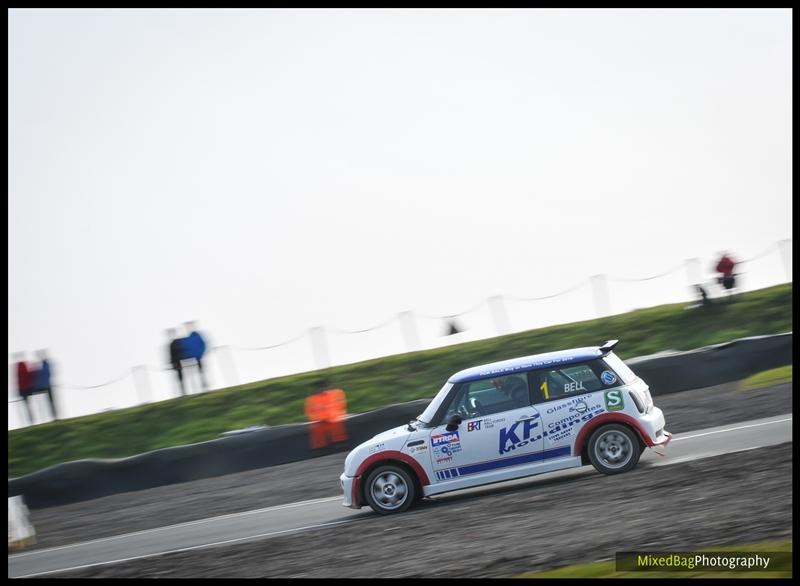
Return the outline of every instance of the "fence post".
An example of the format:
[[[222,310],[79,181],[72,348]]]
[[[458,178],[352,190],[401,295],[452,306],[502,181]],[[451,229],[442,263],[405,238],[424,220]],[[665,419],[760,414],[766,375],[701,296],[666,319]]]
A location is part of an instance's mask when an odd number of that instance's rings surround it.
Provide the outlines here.
[[[137,365],[132,368],[132,372],[135,386],[139,400],[139,404],[144,404],[152,401],[152,396],[150,383],[146,365]]]
[[[420,350],[421,346],[416,326],[416,323],[412,311],[404,311],[399,314],[399,319],[403,336],[405,341],[406,347],[409,352]]]
[[[310,335],[315,362],[318,369],[328,368],[331,364],[324,329],[321,325],[310,329]]]
[[[498,335],[504,335],[511,332],[511,328],[510,323],[502,295],[496,295],[489,298],[488,302],[492,313]]]
[[[591,282],[595,307],[597,317],[603,317],[610,314],[610,301],[606,276],[602,274],[591,276]]]
[[[225,378],[229,381],[229,386],[235,386],[239,384],[239,379],[233,355],[233,349],[228,345],[224,345],[222,346],[216,346],[213,348],[219,356],[221,369],[226,372]],[[222,350],[228,350],[224,354]]]
[[[685,267],[690,288],[691,288],[702,283],[702,276],[701,263],[699,258],[696,257],[685,260]]]
[[[24,501],[24,497],[20,495],[16,496],[8,497],[8,507],[9,539],[8,537],[9,550],[19,550],[36,543],[36,531],[31,521],[29,511]]]
[[[784,239],[778,242],[778,246],[784,266],[786,277],[787,282],[792,282],[791,265],[791,239]]]

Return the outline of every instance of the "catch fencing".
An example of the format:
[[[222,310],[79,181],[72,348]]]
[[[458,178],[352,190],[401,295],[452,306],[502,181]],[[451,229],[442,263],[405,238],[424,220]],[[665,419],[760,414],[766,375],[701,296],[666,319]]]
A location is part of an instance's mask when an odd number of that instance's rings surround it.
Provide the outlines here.
[[[611,287],[637,286],[651,298],[653,291],[647,285],[670,279],[671,287],[681,287],[681,300],[693,299],[696,285],[710,286],[703,269],[713,263],[693,257],[655,274],[641,276],[595,275],[549,294],[532,296],[494,295],[456,312],[438,313],[403,311],[366,327],[346,328],[331,326],[316,326],[272,343],[254,346],[227,344],[211,346],[204,363],[217,380],[225,380],[217,388],[229,387],[274,377],[330,367],[334,365],[380,357],[402,352],[412,352],[435,347],[433,343],[421,343],[420,329],[424,325],[430,333],[432,323],[438,323],[442,337],[466,329],[463,321],[481,312],[490,335],[502,335],[548,325],[545,314],[539,315],[538,326],[527,323],[521,328],[513,326],[523,323],[521,306],[534,305],[589,289],[593,305],[593,314],[586,315],[576,311],[576,319],[611,315]],[[136,365],[107,380],[95,384],[81,385],[55,381],[56,399],[63,414],[68,401],[63,393],[87,393],[126,383],[128,400],[110,402],[103,393],[92,394],[91,408],[69,416],[83,415],[154,402],[168,398],[162,390],[169,382],[170,365]],[[343,337],[366,336],[388,328],[399,330],[403,346],[395,345],[392,351],[374,349],[369,356],[360,356],[355,360],[332,360],[331,338],[344,345]],[[748,272],[759,263],[768,261],[770,257],[779,256],[786,282],[791,282],[791,238],[775,242],[752,257],[737,262],[737,266]],[[249,356],[258,354],[260,363],[269,364],[271,360],[261,357],[279,351],[284,353],[272,361],[290,364],[283,371],[266,373],[244,380],[237,365],[251,360]],[[27,417],[22,415],[21,399],[11,390],[13,377],[10,373],[9,396],[9,430],[27,425]],[[44,407],[45,396],[33,396],[33,400],[38,422],[48,421],[50,411]],[[450,336],[454,342],[465,341],[462,336]],[[773,258],[771,269],[774,273],[777,265]],[[297,358],[305,353],[312,360]],[[285,358],[289,356],[296,358],[291,364]],[[305,351],[299,347],[300,342],[307,344]],[[684,271],[682,283],[676,278]],[[155,376],[157,393],[151,381]]]

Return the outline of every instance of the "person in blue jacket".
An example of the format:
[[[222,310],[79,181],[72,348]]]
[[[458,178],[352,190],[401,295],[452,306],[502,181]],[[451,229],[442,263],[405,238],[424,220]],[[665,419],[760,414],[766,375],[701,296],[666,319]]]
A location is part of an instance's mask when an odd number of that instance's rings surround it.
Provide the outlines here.
[[[189,360],[194,360],[197,365],[202,385],[203,390],[208,390],[208,386],[206,378],[204,374],[202,361],[206,350],[206,344],[202,335],[197,331],[195,322],[190,321],[185,323],[189,335],[182,340],[183,358]]]
[[[40,350],[37,354],[40,364],[39,368],[34,371],[34,393],[47,393],[49,400],[54,421],[57,417],[57,411],[52,391],[51,372],[50,364],[45,350]]]

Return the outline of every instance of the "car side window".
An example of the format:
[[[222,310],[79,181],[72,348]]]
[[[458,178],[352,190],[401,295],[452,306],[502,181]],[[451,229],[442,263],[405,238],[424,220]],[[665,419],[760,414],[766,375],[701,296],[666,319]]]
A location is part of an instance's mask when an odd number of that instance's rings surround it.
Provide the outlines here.
[[[526,374],[515,374],[487,379],[483,379],[463,384],[454,397],[444,416],[446,422],[453,414],[458,414],[464,419],[479,417],[528,406],[531,404],[528,384]]]
[[[566,365],[555,368],[532,372],[531,381],[543,401],[556,400],[584,393],[602,390],[604,386],[594,369],[587,363]]]

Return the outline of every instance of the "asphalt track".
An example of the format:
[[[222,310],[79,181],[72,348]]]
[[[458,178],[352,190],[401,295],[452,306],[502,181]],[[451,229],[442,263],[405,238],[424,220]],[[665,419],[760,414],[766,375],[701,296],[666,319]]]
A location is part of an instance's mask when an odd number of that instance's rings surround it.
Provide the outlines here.
[[[37,542],[26,550],[50,548],[230,514],[336,495],[339,489],[338,478],[343,468],[346,452],[342,451],[291,463],[176,484],[163,485],[148,489],[116,494],[66,505],[31,509],[31,517],[37,532]],[[659,396],[656,404],[666,413],[667,429],[676,434],[698,429],[775,416],[792,412],[792,383],[746,391],[738,382],[718,386]]]
[[[117,564],[143,563],[170,554],[199,552],[208,548],[220,548],[344,526],[356,526],[360,523],[371,524],[378,516],[366,508],[358,511],[342,508],[340,494],[330,496],[219,516],[62,546],[26,552],[8,556],[8,577],[54,576],[62,572],[95,570]],[[658,468],[759,449],[791,442],[791,413],[782,415],[735,423],[676,434],[667,449],[646,450],[640,463],[641,473],[648,474],[647,468]],[[460,491],[432,498],[434,505],[457,505],[464,497],[497,495],[518,487],[527,489],[554,485],[571,485],[570,481],[584,477],[601,477],[591,466]],[[387,526],[395,527],[406,515],[378,519]],[[791,503],[789,499],[787,523],[791,526]],[[631,473],[610,478],[621,479]]]

